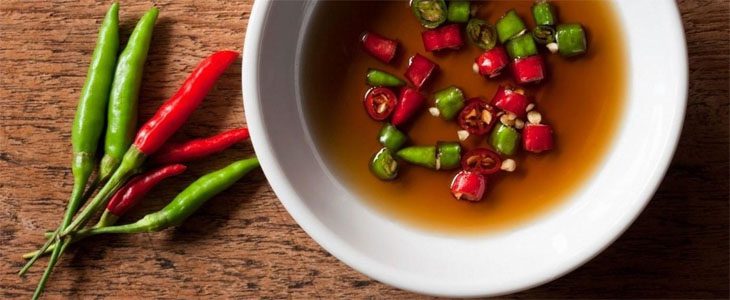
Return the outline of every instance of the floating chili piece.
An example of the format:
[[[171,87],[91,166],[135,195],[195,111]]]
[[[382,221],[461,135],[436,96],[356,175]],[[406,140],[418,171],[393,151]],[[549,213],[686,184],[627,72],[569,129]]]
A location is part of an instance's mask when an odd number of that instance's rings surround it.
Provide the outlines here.
[[[394,87],[401,86],[405,85],[405,81],[391,74],[381,70],[375,69],[369,69],[366,75],[366,80],[367,84],[374,87],[383,86]]]
[[[156,164],[169,164],[186,162],[196,160],[217,153],[221,152],[233,145],[249,138],[249,132],[247,128],[237,128],[214,135],[209,137],[191,140],[180,144],[166,144],[149,159]]]
[[[523,33],[526,29],[525,25],[523,21],[519,16],[514,9],[510,9],[498,20],[496,24],[496,28],[497,34],[501,43],[504,43],[510,39]]]
[[[447,7],[444,0],[412,0],[410,5],[415,16],[424,27],[429,28],[435,28],[445,22],[447,17]]]
[[[522,140],[523,144],[523,148],[527,151],[537,153],[550,150],[553,148],[553,139],[552,130],[549,125],[541,124],[527,124],[523,130],[523,138]]]
[[[480,75],[487,76],[491,78],[495,77],[501,74],[502,70],[509,64],[509,60],[505,51],[502,46],[497,46],[483,53],[477,58],[475,64],[478,71]]]
[[[556,22],[556,16],[554,10],[552,6],[549,2],[544,0],[540,0],[535,3],[532,7],[532,14],[535,21],[535,24],[539,26],[544,25],[554,25]]]
[[[523,90],[519,89],[514,89],[508,86],[504,86],[500,85],[491,101],[491,104],[501,109],[512,113],[521,118],[525,116],[527,107],[529,103],[528,97],[525,95]]]
[[[545,78],[545,66],[541,55],[536,55],[528,57],[515,60],[512,65],[512,71],[515,81],[520,84],[537,83]]]
[[[373,174],[378,178],[382,180],[391,180],[397,178],[398,170],[398,165],[397,161],[393,157],[390,148],[384,147],[374,155],[371,161],[370,165],[370,169]]]
[[[507,42],[505,46],[508,54],[512,59],[522,58],[538,54],[538,50],[532,35],[527,34],[523,34],[512,39]]]
[[[391,121],[394,126],[401,126],[409,121],[415,114],[418,110],[422,108],[425,102],[425,98],[418,90],[408,87],[401,89],[399,100],[395,107]]]
[[[464,96],[462,91],[458,88],[454,86],[451,86],[439,91],[434,94],[435,102],[435,114],[432,109],[432,114],[439,115],[445,120],[450,120],[454,118],[464,106]]]
[[[581,25],[576,23],[574,24],[561,24],[556,27],[556,39],[559,53],[563,56],[569,57],[585,53],[587,48],[585,33]]]
[[[462,157],[461,164],[463,170],[484,175],[489,175],[499,172],[501,165],[501,157],[495,152],[485,148],[476,148],[469,151]]]
[[[448,6],[447,15],[447,19],[449,22],[460,23],[466,23],[469,19],[471,6],[470,1],[466,0],[450,0]]]
[[[532,30],[532,36],[536,43],[543,45],[548,45],[555,42],[555,38],[556,30],[551,26],[538,26]]]
[[[382,36],[375,33],[370,32],[366,32],[362,35],[361,39],[364,49],[371,55],[376,58],[385,63],[389,63],[395,56],[398,44],[395,40],[388,39]]]
[[[480,98],[473,98],[468,100],[466,106],[461,111],[457,119],[459,126],[470,134],[477,135],[483,135],[489,132],[498,120],[496,109],[484,101]]]
[[[496,125],[489,138],[489,142],[492,147],[497,151],[505,155],[512,155],[515,153],[520,141],[520,135],[514,127],[509,126],[500,123]]]
[[[412,164],[432,169],[436,169],[436,159],[437,155],[435,146],[411,146],[402,149],[396,152],[396,156],[401,159]]]
[[[409,63],[408,69],[406,71],[405,76],[416,88],[420,89],[431,76],[435,71],[438,67],[437,65],[425,57],[419,54],[417,54],[410,58]]]
[[[446,49],[459,49],[463,44],[463,40],[460,28],[458,24],[451,24],[438,28],[429,30],[422,32],[422,38],[425,50],[431,52]]]
[[[498,38],[495,27],[490,24],[486,21],[481,19],[475,18],[471,18],[467,24],[466,29],[466,34],[470,41],[478,47],[485,50],[489,50],[495,47]]]
[[[385,123],[381,129],[378,135],[378,139],[381,144],[392,151],[396,151],[401,148],[408,138],[405,134],[389,123]]]
[[[369,116],[376,121],[381,121],[387,119],[396,107],[397,101],[396,97],[392,90],[384,87],[376,87],[368,90],[364,99],[364,105]]]
[[[436,146],[436,170],[448,170],[456,168],[460,165],[461,155],[461,145],[456,142],[438,142]]]
[[[485,176],[478,173],[463,170],[456,174],[451,183],[451,192],[454,197],[459,200],[476,201],[480,201],[482,198],[486,189],[486,184],[487,184]]]

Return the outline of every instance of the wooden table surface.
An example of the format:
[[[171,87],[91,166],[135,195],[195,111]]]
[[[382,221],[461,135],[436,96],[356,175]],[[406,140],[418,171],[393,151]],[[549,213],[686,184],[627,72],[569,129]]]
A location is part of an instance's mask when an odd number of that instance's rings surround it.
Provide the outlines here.
[[[344,265],[309,238],[283,209],[260,171],[208,203],[181,227],[157,233],[96,238],[74,246],[59,264],[46,292],[49,298],[69,297],[176,298],[222,297],[311,298],[417,297],[372,280]],[[679,1],[687,37],[690,67],[690,87],[686,121],[677,153],[663,183],[645,211],[620,239],[590,262],[556,281],[510,296],[519,298],[628,297],[728,298],[728,188],[728,116],[730,36],[727,1]],[[18,256],[42,243],[41,232],[57,225],[71,187],[69,131],[97,28],[109,1],[34,1],[0,0],[0,229],[0,298],[29,297],[43,269],[35,268],[24,279],[14,275],[24,262]],[[127,36],[137,18],[154,2],[162,9],[145,71],[141,103],[141,120],[146,119],[174,91],[198,60],[217,48],[241,49],[251,5],[250,1],[200,0],[192,1],[123,1],[120,15],[123,36]],[[240,61],[228,71],[200,109],[175,138],[182,139],[201,136],[243,124]],[[180,181],[165,183],[143,206],[147,210],[157,208],[186,182],[213,168],[252,153],[251,145],[245,144],[203,163],[192,164]]]

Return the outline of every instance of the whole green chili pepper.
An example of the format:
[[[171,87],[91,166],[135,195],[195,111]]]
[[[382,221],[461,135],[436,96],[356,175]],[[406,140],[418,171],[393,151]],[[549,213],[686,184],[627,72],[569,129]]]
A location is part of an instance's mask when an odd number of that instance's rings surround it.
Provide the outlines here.
[[[575,23],[573,24],[561,24],[556,27],[556,37],[559,53],[563,56],[569,57],[585,53],[587,47],[584,30],[580,24]]]
[[[156,212],[147,215],[135,223],[105,227],[92,228],[88,231],[88,235],[92,235],[108,233],[137,233],[158,231],[169,227],[178,225],[191,215],[203,204],[208,200],[228,188],[252,170],[260,165],[257,158],[253,157],[246,159],[237,161],[223,168],[203,176],[191,184],[180,193],[166,206],[162,209]]]
[[[373,174],[377,177],[382,180],[392,180],[397,176],[398,172],[398,165],[397,161],[393,157],[390,148],[384,147],[375,154],[372,159],[370,163],[370,169]]]
[[[523,34],[512,39],[507,42],[505,46],[509,56],[514,59],[518,58],[522,58],[534,55],[538,53],[537,47],[534,40],[532,36],[527,34]]]
[[[392,87],[401,86],[405,85],[405,81],[391,74],[381,70],[375,69],[369,69],[366,75],[366,81],[368,85],[376,87],[381,86],[385,86]]]
[[[544,0],[538,0],[532,7],[532,12],[536,25],[540,26],[543,25],[554,25],[556,22],[556,18],[554,10],[552,6],[548,1]]]
[[[444,0],[412,0],[411,5],[412,11],[419,21],[424,27],[432,29],[437,27],[446,21],[447,15],[447,8]]]
[[[456,142],[438,142],[437,145],[437,169],[442,169],[446,170],[453,169],[460,166],[461,154],[461,145]]]
[[[106,181],[120,163],[122,158],[131,144],[137,127],[138,98],[143,74],[143,70],[149,48],[155,22],[160,11],[154,6],[146,12],[137,24],[129,39],[127,45],[119,57],[109,100],[108,117],[104,148],[105,152],[100,168],[100,176],[102,182]]]
[[[545,45],[555,42],[555,29],[551,26],[546,26],[542,25],[535,27],[532,31],[532,37],[538,44]]]
[[[421,166],[432,169],[436,169],[436,146],[411,146],[399,150],[396,154],[397,157],[409,163]]]
[[[83,200],[84,189],[91,174],[95,167],[95,156],[104,124],[105,111],[113,76],[119,46],[118,15],[119,4],[115,1],[108,10],[99,31],[96,44],[88,70],[86,80],[82,89],[72,129],[72,143],[73,153],[72,172],[74,179],[74,186],[59,231],[63,230],[68,226]],[[50,272],[47,268],[33,296],[35,298],[39,297]],[[37,258],[37,256],[20,271],[18,275],[23,275]],[[49,239],[44,247],[52,243],[54,239]],[[59,251],[55,251],[57,257]]]
[[[469,20],[470,14],[470,9],[471,3],[467,0],[451,0],[449,2],[447,14],[447,19],[449,22],[460,23],[465,23]]]
[[[466,34],[471,42],[480,48],[485,50],[489,50],[493,48],[496,44],[497,40],[497,34],[494,26],[493,26],[484,20],[476,18],[471,18],[467,24],[466,30]]]
[[[464,99],[463,92],[458,88],[454,86],[451,86],[439,91],[434,94],[435,101],[435,105],[438,110],[441,117],[446,120],[450,120],[454,118],[464,106]]]
[[[381,144],[385,147],[393,151],[400,149],[407,139],[407,136],[390,123],[385,123],[381,129],[379,133],[378,139]]]
[[[500,42],[504,43],[508,40],[520,34],[526,30],[525,25],[523,21],[519,16],[514,9],[510,9],[504,16],[497,21],[496,25],[496,29]]]
[[[513,155],[519,144],[520,140],[520,135],[515,128],[498,123],[491,133],[489,140],[490,145],[497,151],[503,154],[508,155]]]

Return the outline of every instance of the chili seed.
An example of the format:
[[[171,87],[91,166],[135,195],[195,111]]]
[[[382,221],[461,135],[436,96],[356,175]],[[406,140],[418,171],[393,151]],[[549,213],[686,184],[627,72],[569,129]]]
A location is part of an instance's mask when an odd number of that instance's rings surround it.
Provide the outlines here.
[[[512,159],[505,159],[502,163],[500,169],[504,171],[511,172],[513,172],[516,168],[516,162]]]
[[[428,109],[430,114],[435,117],[438,117],[440,114],[440,112],[438,108],[434,107],[431,107]]]
[[[541,120],[541,115],[539,112],[535,111],[529,111],[527,115],[528,122],[532,124],[540,124]]]
[[[515,122],[514,127],[517,129],[523,129],[525,124],[524,125],[524,121],[520,119],[516,119]]]
[[[470,135],[468,131],[464,130],[458,130],[457,133],[457,135],[460,141],[462,141],[466,140],[469,136]]]
[[[529,103],[526,107],[526,112],[532,111],[534,109],[535,105],[534,103]]]

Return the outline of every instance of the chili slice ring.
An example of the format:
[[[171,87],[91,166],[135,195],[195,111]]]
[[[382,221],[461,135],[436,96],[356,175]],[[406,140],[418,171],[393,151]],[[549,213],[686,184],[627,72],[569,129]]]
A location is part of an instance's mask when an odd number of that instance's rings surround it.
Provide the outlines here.
[[[377,121],[381,121],[387,119],[394,110],[397,103],[397,99],[395,93],[390,89],[383,87],[378,87],[376,88],[372,88],[367,91],[364,101],[365,109],[371,118]]]
[[[474,135],[483,135],[489,132],[498,120],[497,116],[497,112],[495,108],[479,98],[473,98],[468,100],[467,104],[461,111],[458,117],[458,123],[461,128]]]
[[[474,172],[484,175],[488,175],[496,173],[501,169],[501,157],[495,152],[485,148],[475,148],[468,152],[462,157],[461,164],[463,169],[467,171]]]

